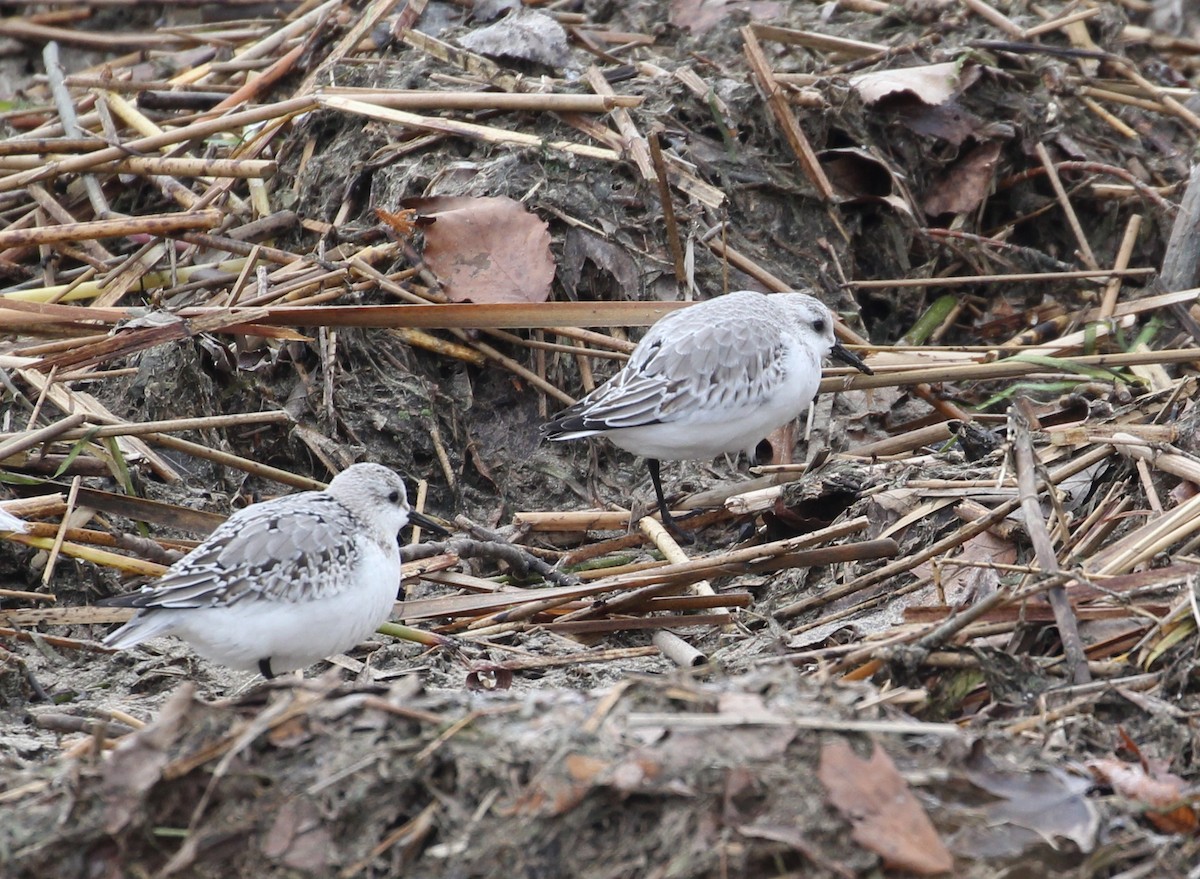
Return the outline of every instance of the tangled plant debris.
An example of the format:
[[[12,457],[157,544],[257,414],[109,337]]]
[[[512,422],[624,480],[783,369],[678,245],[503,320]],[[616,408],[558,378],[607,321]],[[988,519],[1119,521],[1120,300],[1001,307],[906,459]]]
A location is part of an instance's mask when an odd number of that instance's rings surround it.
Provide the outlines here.
[[[438,3],[116,4],[98,2],[8,5],[0,25],[0,359],[4,388],[0,648],[0,872],[6,876],[737,875],[1192,875],[1196,861],[1197,425],[1199,171],[1194,168],[1200,20],[1186,3],[835,2]],[[306,677],[264,683],[206,666],[172,641],[111,655],[97,641],[129,612],[96,603],[160,573],[239,505],[322,483],[356,460],[378,460],[413,477],[413,500],[463,530],[463,537],[409,553],[396,620],[431,632],[422,643],[394,639],[398,625]],[[811,288],[840,316],[839,335],[876,373],[828,369],[809,423],[767,437],[748,475],[719,462],[676,465],[668,482],[698,541],[680,548],[657,522],[641,463],[608,445],[541,445],[537,426],[617,370],[643,328],[677,307],[732,290]]]

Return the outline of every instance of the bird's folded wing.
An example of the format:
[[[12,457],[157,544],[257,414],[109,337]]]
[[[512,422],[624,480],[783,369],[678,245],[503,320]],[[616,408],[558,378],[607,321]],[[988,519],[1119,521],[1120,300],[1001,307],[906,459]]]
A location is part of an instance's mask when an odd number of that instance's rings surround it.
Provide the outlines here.
[[[755,404],[771,394],[773,384],[782,379],[781,330],[765,322],[745,322],[732,325],[705,324],[686,328],[686,332],[661,336],[644,345],[616,378],[589,397],[584,420],[589,426],[630,427],[688,419],[708,410]]]
[[[207,540],[168,570],[161,579],[139,592],[107,600],[107,604],[145,608],[190,608],[220,606],[254,600],[291,601],[337,594],[350,584],[345,572],[360,554],[359,525],[341,505],[324,495],[306,494],[299,503],[288,503],[299,494],[270,504],[247,507],[221,525]]]

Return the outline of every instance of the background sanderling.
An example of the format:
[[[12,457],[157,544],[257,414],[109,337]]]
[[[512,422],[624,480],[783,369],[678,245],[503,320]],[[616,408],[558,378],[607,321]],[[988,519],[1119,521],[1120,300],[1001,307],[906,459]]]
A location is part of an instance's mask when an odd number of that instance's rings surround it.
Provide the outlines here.
[[[662,520],[677,531],[664,497],[660,475],[660,460],[708,459],[727,452],[752,452],[761,439],[805,410],[818,391],[823,357],[831,356],[870,374],[867,364],[836,341],[833,315],[823,303],[807,293],[794,292],[766,295],[751,291],[736,291],[669,314],[651,326],[620,373],[542,426],[545,437],[557,441],[604,435],[621,448],[646,458]]]

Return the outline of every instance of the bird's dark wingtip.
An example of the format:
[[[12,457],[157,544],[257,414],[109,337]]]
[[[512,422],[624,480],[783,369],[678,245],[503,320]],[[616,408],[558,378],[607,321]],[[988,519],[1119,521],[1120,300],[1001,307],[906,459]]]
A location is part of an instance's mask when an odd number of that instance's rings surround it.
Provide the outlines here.
[[[577,431],[587,429],[584,417],[565,409],[559,416],[540,425],[539,432],[544,439],[554,440]]]

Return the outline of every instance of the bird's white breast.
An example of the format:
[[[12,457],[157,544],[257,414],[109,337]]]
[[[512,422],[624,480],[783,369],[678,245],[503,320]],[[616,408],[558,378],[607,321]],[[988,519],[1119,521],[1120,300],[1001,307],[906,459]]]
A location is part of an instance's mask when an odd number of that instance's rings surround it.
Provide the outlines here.
[[[664,460],[707,459],[724,453],[751,452],[771,431],[793,419],[806,410],[817,391],[822,373],[817,353],[790,339],[780,349],[782,361],[761,375],[758,387],[743,389],[747,392],[739,395],[736,388],[715,384],[698,386],[685,397],[674,402],[671,420],[637,427],[605,431],[605,435],[618,446],[638,455]],[[739,397],[755,401],[751,403],[734,403]]]

